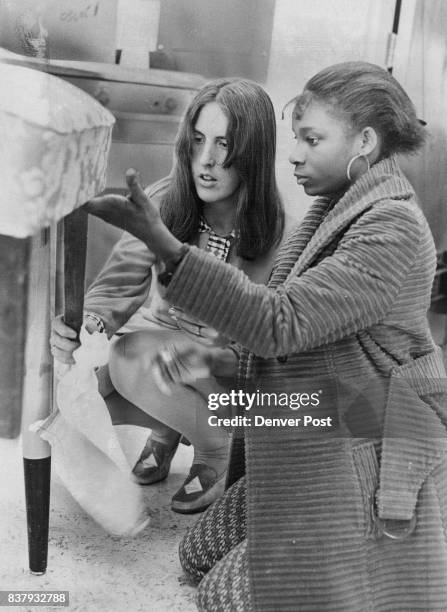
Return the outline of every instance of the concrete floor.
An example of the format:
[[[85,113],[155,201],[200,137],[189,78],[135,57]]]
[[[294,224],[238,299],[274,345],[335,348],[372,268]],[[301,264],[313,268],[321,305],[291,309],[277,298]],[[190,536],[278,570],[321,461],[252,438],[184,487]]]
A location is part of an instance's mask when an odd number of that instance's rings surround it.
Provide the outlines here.
[[[144,496],[152,517],[151,524],[133,539],[110,536],[89,517],[72,498],[53,473],[52,480],[48,572],[42,576],[33,576],[28,573],[26,525],[21,448],[20,441],[0,439],[0,547],[0,590],[68,590],[70,594],[70,608],[42,607],[36,609],[44,610],[68,609],[72,612],[191,612],[197,610],[194,601],[195,589],[186,583],[177,556],[178,544],[187,527],[195,522],[197,516],[184,516],[170,511],[170,498],[183,482],[192,458],[192,448],[181,445],[172,464],[171,473],[167,481],[144,489]],[[118,433],[129,462],[135,461],[149,431],[120,425]],[[13,609],[32,611],[37,610],[27,606]]]

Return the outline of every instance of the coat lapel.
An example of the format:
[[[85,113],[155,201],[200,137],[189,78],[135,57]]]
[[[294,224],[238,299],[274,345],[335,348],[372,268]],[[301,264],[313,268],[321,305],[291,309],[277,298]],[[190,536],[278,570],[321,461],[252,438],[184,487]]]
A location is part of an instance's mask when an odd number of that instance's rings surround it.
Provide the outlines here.
[[[301,275],[313,262],[322,250],[333,240],[360,214],[378,202],[387,199],[408,199],[414,195],[412,188],[401,172],[394,158],[388,158],[376,164],[358,180],[354,184],[328,213],[331,203],[327,198],[316,199],[296,230],[291,232],[284,242],[277,257],[268,286],[273,289],[286,282],[289,277]],[[241,350],[238,384],[243,385],[250,375],[252,356],[246,348]]]
[[[360,178],[356,182],[335,205],[324,218],[311,237],[290,272],[295,276],[300,275],[308,268],[325,247],[348,227],[351,222],[365,211],[384,199],[408,199],[414,195],[412,188],[400,171],[395,160],[391,158],[378,163]]]
[[[284,282],[303,251],[306,247],[325,215],[330,205],[329,200],[321,198],[314,201],[301,223],[293,230],[285,240],[278,254],[268,286],[272,288],[275,288]]]

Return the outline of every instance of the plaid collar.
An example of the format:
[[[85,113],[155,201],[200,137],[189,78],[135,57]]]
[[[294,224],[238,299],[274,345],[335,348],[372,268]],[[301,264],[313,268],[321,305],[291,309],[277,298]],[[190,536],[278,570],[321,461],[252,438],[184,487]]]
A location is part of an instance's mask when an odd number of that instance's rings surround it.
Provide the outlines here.
[[[205,247],[205,250],[211,253],[219,259],[226,261],[227,260],[232,242],[236,236],[235,230],[226,236],[218,236],[215,232],[206,222],[202,216],[199,221],[199,233],[208,233],[209,235],[208,241]]]

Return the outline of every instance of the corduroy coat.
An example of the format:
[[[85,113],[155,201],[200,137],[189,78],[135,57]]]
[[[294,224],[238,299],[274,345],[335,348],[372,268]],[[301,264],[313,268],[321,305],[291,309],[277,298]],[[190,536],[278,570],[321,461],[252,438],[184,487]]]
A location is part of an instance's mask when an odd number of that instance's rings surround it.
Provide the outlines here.
[[[256,611],[345,612],[447,611],[447,437],[446,376],[440,352],[432,340],[426,318],[435,266],[435,252],[431,233],[408,182],[392,157],[376,164],[354,184],[334,206],[320,199],[312,206],[300,227],[289,236],[277,259],[268,288],[253,284],[242,272],[223,265],[192,246],[180,264],[167,290],[166,298],[247,348],[241,359],[241,373],[253,390],[293,393],[317,391],[321,400],[318,408],[302,407],[292,412],[288,406],[257,407],[258,415],[285,417],[332,416],[334,427],[245,427],[248,522],[248,552],[252,601]]]

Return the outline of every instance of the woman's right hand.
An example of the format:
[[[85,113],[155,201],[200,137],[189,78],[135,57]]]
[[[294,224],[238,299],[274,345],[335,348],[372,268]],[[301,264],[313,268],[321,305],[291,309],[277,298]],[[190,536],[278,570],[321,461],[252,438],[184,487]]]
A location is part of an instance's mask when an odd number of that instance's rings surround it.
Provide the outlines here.
[[[62,314],[53,319],[51,326],[50,345],[52,354],[58,362],[68,364],[74,364],[73,352],[80,346],[76,332],[64,323]],[[92,333],[97,330],[96,324],[92,321],[86,318],[84,324],[88,332]]]

